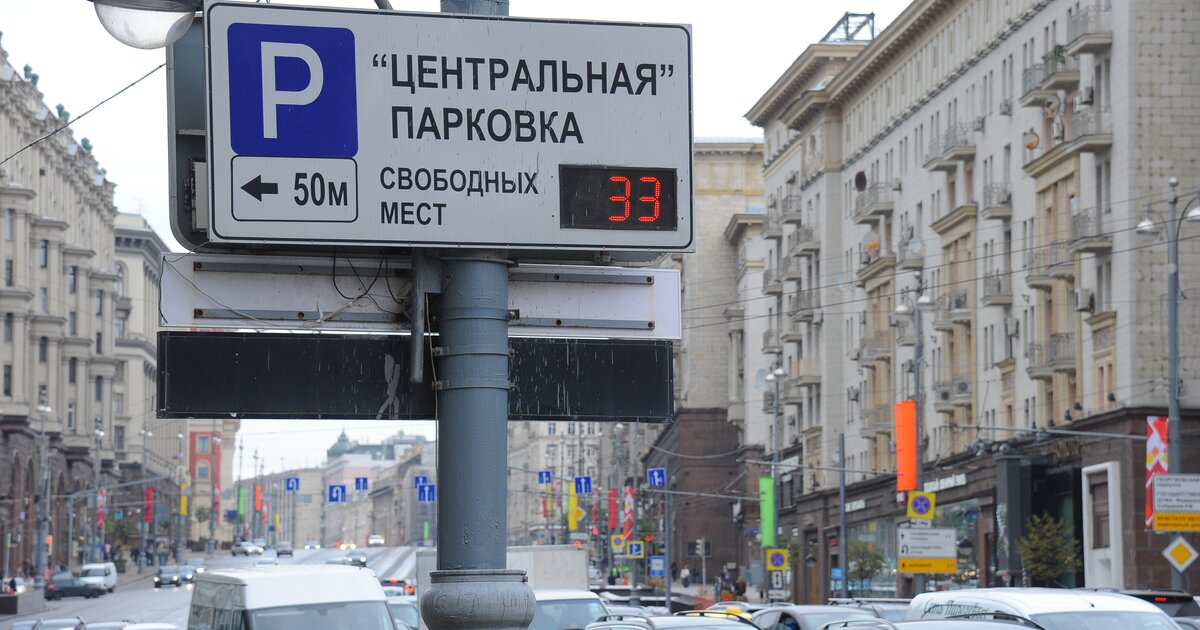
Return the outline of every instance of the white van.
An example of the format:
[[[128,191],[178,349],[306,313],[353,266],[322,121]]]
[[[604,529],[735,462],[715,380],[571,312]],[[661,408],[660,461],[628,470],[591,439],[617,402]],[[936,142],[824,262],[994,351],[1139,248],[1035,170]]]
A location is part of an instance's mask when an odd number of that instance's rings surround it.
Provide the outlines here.
[[[1073,589],[1035,588],[983,588],[920,593],[910,601],[907,620],[958,618],[982,618],[991,613],[1010,615],[1033,621],[1041,627],[1050,630],[1103,630],[1114,628],[1125,630],[1175,630],[1175,623],[1154,605],[1136,598],[1116,593]]]
[[[103,587],[111,594],[117,585],[118,581],[116,568],[114,562],[105,562],[103,563],[84,564],[79,575],[87,583],[98,585]]]
[[[196,577],[187,626],[189,630],[289,630],[304,628],[320,628],[324,630],[395,630],[381,585],[372,572],[349,566],[317,565],[274,565],[222,570],[209,570]]]

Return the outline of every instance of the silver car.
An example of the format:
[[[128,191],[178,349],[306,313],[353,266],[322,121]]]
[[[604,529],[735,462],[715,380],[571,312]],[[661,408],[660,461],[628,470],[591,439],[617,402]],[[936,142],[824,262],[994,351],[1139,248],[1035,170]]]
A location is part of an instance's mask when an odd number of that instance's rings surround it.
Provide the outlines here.
[[[1109,630],[1113,628],[1124,630],[1177,630],[1178,626],[1154,605],[1135,598],[1117,593],[1045,588],[985,588],[921,593],[911,600],[907,618],[911,620],[930,619],[983,619],[995,612],[1015,618],[1031,621],[1046,630]]]

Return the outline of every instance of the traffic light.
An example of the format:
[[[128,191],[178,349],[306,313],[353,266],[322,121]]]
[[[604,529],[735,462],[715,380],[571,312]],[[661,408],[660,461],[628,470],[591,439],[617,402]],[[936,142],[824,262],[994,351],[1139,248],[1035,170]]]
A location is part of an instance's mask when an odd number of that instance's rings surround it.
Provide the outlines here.
[[[591,529],[591,533],[594,537],[595,536],[599,535],[599,528],[597,527],[592,527]]]
[[[644,539],[646,542],[650,542],[654,540],[654,535],[652,534],[646,534],[645,536],[644,534]]]

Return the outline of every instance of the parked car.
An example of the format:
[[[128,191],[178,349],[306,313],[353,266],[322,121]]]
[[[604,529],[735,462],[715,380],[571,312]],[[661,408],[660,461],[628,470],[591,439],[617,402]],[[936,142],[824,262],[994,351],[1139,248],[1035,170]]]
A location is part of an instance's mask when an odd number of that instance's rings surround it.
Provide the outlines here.
[[[534,590],[536,605],[535,615],[528,630],[560,630],[566,628],[582,628],[608,615],[609,612],[604,602],[597,594],[584,590],[558,589]]]
[[[670,629],[691,630],[719,630],[736,629],[751,630],[755,627],[750,622],[721,610],[708,609],[681,612],[671,616],[659,616],[649,617],[637,615],[619,614],[608,615],[586,626],[586,630],[666,630]]]
[[[289,541],[285,541],[279,543],[276,548],[276,556],[281,557],[285,555],[291,557],[293,556],[293,544]]]
[[[367,547],[385,546],[385,541],[383,536],[379,534],[372,534],[368,536],[367,543]]]
[[[907,614],[909,599],[903,598],[831,598],[828,603],[835,606],[849,606],[862,609],[889,621],[903,621]]]
[[[1200,606],[1191,594],[1182,591],[1160,590],[1119,590],[1097,589],[1082,589],[1106,592],[1115,592],[1130,596],[1153,604],[1170,617],[1200,617]]]
[[[81,569],[79,576],[87,582],[101,586],[109,593],[113,592],[118,582],[117,570],[114,562],[106,562],[102,563],[96,563],[84,564]]]
[[[231,548],[231,556],[243,555],[245,556],[254,555],[260,555],[264,552],[263,548],[250,541],[242,541],[234,544]]]
[[[44,596],[46,600],[55,600],[67,597],[80,596],[86,598],[93,598],[101,596],[108,592],[105,587],[90,583],[79,577],[60,574],[52,577],[45,587]]]
[[[761,609],[752,616],[751,621],[756,627],[764,629],[785,628],[801,630],[817,630],[832,622],[863,619],[880,619],[875,615],[862,609],[840,606],[798,605],[774,606]]]
[[[948,618],[963,619],[984,618],[991,613],[1001,613],[1007,618],[1023,622],[1030,621],[1047,630],[1107,630],[1115,627],[1124,630],[1173,630],[1177,628],[1166,614],[1150,603],[1119,593],[1075,589],[1071,590],[1048,588],[983,588],[920,593],[911,600],[907,617],[911,620]]]
[[[161,565],[153,579],[154,588],[159,588],[165,585],[180,586],[184,580],[184,573],[178,565]]]

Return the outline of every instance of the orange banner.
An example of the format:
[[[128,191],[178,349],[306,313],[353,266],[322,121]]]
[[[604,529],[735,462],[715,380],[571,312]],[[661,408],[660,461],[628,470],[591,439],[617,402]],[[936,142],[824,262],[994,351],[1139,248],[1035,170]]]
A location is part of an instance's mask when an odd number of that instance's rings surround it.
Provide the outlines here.
[[[901,492],[916,490],[917,472],[917,445],[916,412],[915,401],[907,400],[895,404],[894,412],[896,452],[897,490]]]

